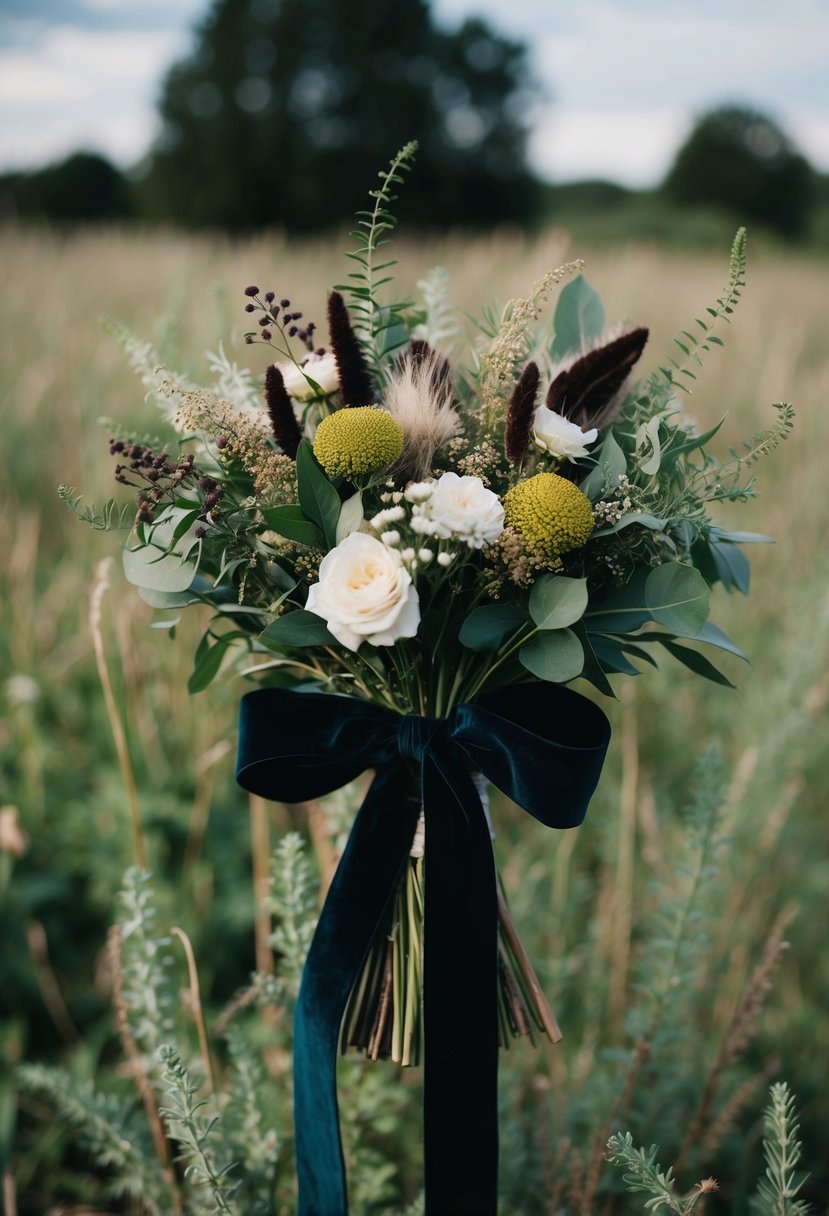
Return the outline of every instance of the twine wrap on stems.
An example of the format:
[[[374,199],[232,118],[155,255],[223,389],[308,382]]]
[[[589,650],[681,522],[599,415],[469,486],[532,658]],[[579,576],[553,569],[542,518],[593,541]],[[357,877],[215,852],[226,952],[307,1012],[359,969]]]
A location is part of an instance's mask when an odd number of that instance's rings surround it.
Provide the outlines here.
[[[489,826],[469,769],[478,769],[509,798],[548,827],[577,827],[596,786],[611,732],[606,717],[591,701],[559,685],[519,685],[456,707],[442,720],[403,715],[355,698],[268,688],[249,693],[242,700],[237,780],[247,790],[281,802],[306,801],[341,787],[370,767],[377,773],[356,819],[324,905],[307,960],[296,1010],[294,1046],[295,1123],[300,1216],[346,1216],[348,1208],[336,1095],[336,1071],[340,1025],[348,999],[411,848],[420,807],[405,798],[413,761],[418,765],[429,840],[424,919],[424,1161],[427,1216],[495,1216],[497,1204],[497,938],[498,892]]]

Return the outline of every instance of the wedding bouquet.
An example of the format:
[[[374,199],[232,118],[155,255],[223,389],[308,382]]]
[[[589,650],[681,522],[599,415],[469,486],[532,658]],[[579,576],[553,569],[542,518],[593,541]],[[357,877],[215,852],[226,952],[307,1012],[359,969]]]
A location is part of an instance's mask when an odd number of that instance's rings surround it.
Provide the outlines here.
[[[581,822],[609,739],[605,718],[590,700],[560,687],[580,678],[612,697],[612,677],[656,665],[659,650],[708,680],[730,683],[698,646],[746,656],[709,618],[710,589],[748,591],[749,568],[740,546],[767,538],[720,528],[710,511],[755,494],[751,465],[790,431],[792,407],[777,403],[777,422],[722,459],[711,450],[719,425],[701,433],[683,407],[683,395],[738,302],[744,282],[745,232],[735,236],[726,290],[653,370],[637,377],[649,330],[607,325],[602,304],[575,261],[546,273],[523,297],[477,319],[475,340],[464,348],[445,273],[436,269],[420,282],[421,302],[391,298],[393,262],[382,252],[394,223],[391,205],[416,148],[407,144],[383,174],[357,227],[347,280],[327,296],[327,338],[297,306],[292,287],[246,287],[247,343],[263,343],[275,353],[261,385],[221,354],[210,357],[217,384],[206,390],[156,368],[150,350],[118,331],[175,434],[161,446],[124,431],[111,440],[116,480],[134,490],[135,506],[81,511],[88,523],[133,529],[123,556],[126,576],[172,631],[182,608],[209,604],[213,614],[197,651],[189,688],[199,692],[236,656],[259,690],[244,700],[239,775],[246,787],[290,802],[318,795],[373,767],[378,774],[335,878],[303,985],[307,1020],[297,1035],[298,1123],[313,1106],[318,1122],[313,1149],[299,1142],[300,1173],[336,1172],[337,1130],[320,1131],[319,1110],[331,1113],[332,1066],[313,1053],[352,1046],[409,1065],[420,1056],[426,988],[426,1062],[463,1078],[467,1104],[486,1103],[470,1023],[482,1022],[478,1048],[537,1030],[555,1040],[559,1032],[507,910],[491,861],[486,777],[551,827]],[[325,1181],[307,1210],[344,1211],[339,1182]],[[543,305],[563,281],[550,327],[540,321]],[[433,1133],[433,1176],[449,1170]],[[325,1028],[314,1023],[315,1008],[332,1005]],[[458,1107],[432,1119],[446,1133]],[[481,999],[494,1013],[477,1017]]]

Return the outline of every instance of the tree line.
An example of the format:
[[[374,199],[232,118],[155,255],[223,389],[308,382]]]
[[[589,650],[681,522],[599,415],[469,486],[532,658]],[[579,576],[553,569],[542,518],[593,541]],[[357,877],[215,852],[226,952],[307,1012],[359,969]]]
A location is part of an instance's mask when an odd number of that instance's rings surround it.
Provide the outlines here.
[[[160,134],[142,162],[125,174],[97,153],[82,151],[39,171],[0,177],[0,215],[62,223],[132,219],[243,232],[276,225],[302,233],[341,224],[365,203],[365,186],[401,145],[414,137],[420,144],[417,173],[408,182],[399,210],[408,225],[481,227],[506,222],[530,225],[555,218],[556,203],[568,193],[542,188],[527,164],[527,140],[536,90],[525,46],[496,34],[485,21],[473,17],[451,32],[436,25],[427,0],[396,6],[376,0],[216,0],[197,32],[193,52],[169,70],[160,92]],[[806,234],[821,184],[813,169],[771,117],[744,107],[728,106],[703,114],[679,152],[658,194],[673,205],[717,208],[795,238]],[[606,182],[581,197],[610,206],[614,187]]]

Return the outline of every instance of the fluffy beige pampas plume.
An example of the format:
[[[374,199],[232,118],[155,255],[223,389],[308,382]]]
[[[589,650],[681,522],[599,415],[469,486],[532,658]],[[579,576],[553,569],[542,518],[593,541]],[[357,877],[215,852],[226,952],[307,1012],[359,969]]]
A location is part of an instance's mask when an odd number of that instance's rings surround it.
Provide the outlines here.
[[[383,403],[404,432],[404,449],[396,471],[404,481],[422,480],[430,475],[434,453],[460,430],[460,420],[454,405],[454,394],[447,360],[422,341],[412,342],[389,375]]]

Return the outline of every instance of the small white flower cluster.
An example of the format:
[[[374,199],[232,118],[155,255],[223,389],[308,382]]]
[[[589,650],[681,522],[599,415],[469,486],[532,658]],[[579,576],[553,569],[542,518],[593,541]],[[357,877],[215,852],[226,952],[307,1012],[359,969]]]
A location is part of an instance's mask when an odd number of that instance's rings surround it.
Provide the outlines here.
[[[504,508],[498,496],[485,487],[481,479],[473,476],[460,476],[449,471],[436,480],[411,484],[404,492],[404,497],[412,504],[411,527],[418,534],[441,540],[455,539],[463,542],[471,549],[480,549],[496,540],[504,528]]]
[[[411,483],[403,492],[394,491],[380,496],[385,505],[368,523],[387,547],[397,547],[404,538],[398,525],[405,524],[403,531],[413,534],[412,541],[419,537],[433,541],[436,545],[409,543],[399,550],[401,560],[412,572],[433,562],[445,569],[455,561],[461,551],[447,546],[446,542],[459,542],[471,549],[479,549],[498,538],[504,526],[504,510],[499,498],[486,488],[480,478],[470,476],[462,477],[450,472],[434,480]]]

